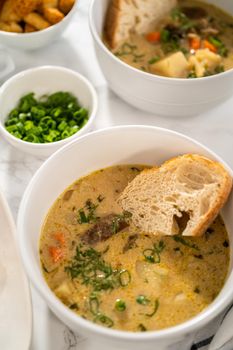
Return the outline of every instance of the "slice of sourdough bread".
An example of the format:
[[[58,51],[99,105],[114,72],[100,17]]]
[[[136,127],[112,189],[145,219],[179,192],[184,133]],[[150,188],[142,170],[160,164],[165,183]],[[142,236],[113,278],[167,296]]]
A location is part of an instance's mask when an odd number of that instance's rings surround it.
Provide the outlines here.
[[[120,43],[128,39],[131,32],[135,32],[141,34],[151,31],[171,10],[177,4],[177,0],[110,0],[110,4],[107,13],[105,23],[105,32],[106,38],[111,48],[115,48],[119,46]]]
[[[142,171],[125,189],[119,197],[118,202],[123,209],[132,213],[132,222],[143,231],[157,235],[170,235],[181,234],[185,236],[199,236],[203,234],[220,211],[227,199],[232,187],[232,178],[221,164],[196,154],[188,154],[171,159],[160,166],[160,167]]]

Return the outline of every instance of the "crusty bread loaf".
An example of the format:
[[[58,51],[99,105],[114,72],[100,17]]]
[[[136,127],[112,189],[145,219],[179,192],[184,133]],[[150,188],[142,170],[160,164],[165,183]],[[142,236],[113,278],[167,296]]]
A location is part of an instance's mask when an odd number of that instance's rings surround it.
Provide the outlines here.
[[[125,189],[120,196],[118,201],[122,208],[132,213],[132,222],[144,232],[160,235],[170,235],[181,234],[185,236],[201,236],[215,218],[226,201],[231,190],[232,184],[232,179],[223,166],[219,163],[208,159],[202,156],[193,154],[194,155],[185,155],[174,158],[166,162],[158,168],[154,168],[142,171]]]
[[[160,22],[163,17],[167,15],[170,11],[176,4],[178,0],[110,0],[110,4],[107,12],[105,24],[105,30],[106,38],[111,48],[116,48],[122,41],[127,40],[131,32],[133,31],[139,34],[142,34],[154,29],[154,26]]]

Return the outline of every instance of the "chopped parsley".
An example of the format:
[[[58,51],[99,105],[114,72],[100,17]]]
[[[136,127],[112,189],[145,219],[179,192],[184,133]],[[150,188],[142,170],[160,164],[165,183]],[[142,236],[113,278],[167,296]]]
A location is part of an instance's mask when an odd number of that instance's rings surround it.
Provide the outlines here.
[[[78,211],[78,221],[80,224],[87,223],[91,223],[96,222],[99,217],[97,217],[95,212],[98,206],[98,204],[94,204],[90,199],[88,199],[85,204],[85,206]]]
[[[68,264],[65,268],[65,271],[69,274],[72,279],[79,279],[80,282],[85,285],[91,286],[93,292],[96,292],[106,290],[112,290],[116,288],[123,287],[127,286],[131,280],[131,276],[129,271],[125,269],[113,269],[111,265],[105,262],[102,257],[102,253],[98,251],[91,247],[86,247],[80,244],[76,248],[76,253],[72,260]]]

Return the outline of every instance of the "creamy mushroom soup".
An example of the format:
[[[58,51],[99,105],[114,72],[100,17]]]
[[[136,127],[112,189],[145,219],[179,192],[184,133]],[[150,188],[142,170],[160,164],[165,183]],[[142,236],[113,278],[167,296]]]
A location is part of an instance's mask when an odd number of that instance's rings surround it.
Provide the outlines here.
[[[179,235],[171,237],[147,235],[131,224],[131,214],[121,210],[117,203],[118,196],[128,183],[145,167],[136,165],[120,165],[100,170],[78,180],[63,192],[49,211],[42,229],[40,243],[41,267],[46,281],[51,289],[66,306],[82,317],[103,326],[129,331],[137,332],[161,329],[177,325],[197,315],[214,300],[222,288],[227,275],[229,263],[229,250],[228,235],[220,215],[202,237],[190,238]]]

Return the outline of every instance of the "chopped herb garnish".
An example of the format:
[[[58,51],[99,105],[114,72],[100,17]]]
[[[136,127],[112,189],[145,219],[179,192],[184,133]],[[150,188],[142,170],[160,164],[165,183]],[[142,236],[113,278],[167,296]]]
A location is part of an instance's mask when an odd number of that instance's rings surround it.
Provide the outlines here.
[[[202,258],[203,260],[203,255],[201,254],[194,254],[193,256],[196,258],[201,260]]]
[[[100,203],[106,198],[104,197],[100,194],[97,198],[98,202]]]
[[[159,301],[157,298],[154,303],[154,308],[152,312],[153,313],[147,313],[146,316],[151,317],[155,315],[159,307]]]
[[[133,234],[135,235],[131,235],[129,236],[127,241],[123,248],[123,253],[125,253],[129,250],[135,247],[136,245],[136,241],[138,237],[138,234]]]
[[[217,37],[214,37],[212,36],[208,38],[209,42],[214,45],[217,49],[218,54],[224,57],[226,57],[228,53],[228,50],[223,42]]]
[[[223,243],[223,245],[226,249],[227,248],[229,247],[229,243],[226,239]]]
[[[113,320],[109,317],[101,313],[98,313],[94,319],[93,318],[93,322],[98,323],[100,323],[104,325],[109,328],[111,328],[114,324]]]
[[[113,269],[111,265],[105,262],[102,257],[102,253],[94,249],[89,247],[85,247],[80,243],[76,248],[76,253],[73,258],[65,268],[65,271],[69,274],[72,279],[78,278],[82,284],[91,286],[94,293],[95,292],[105,290],[110,290],[121,287],[125,287],[129,284],[131,280],[131,276],[129,271],[124,269]]]
[[[133,56],[133,62],[137,63],[139,61],[145,56],[144,54],[140,54],[136,52],[137,48],[137,46],[136,45],[132,45],[128,43],[124,43],[121,47],[119,51],[115,52],[115,55],[119,57],[131,55]]]
[[[181,30],[185,33],[192,28],[195,27],[194,21],[193,23],[188,17],[187,17],[185,13],[184,13],[178,8],[176,8],[172,10],[171,15],[172,19],[177,22],[178,22],[179,25]]]
[[[171,16],[174,21],[180,21],[187,20],[187,16],[178,8],[174,8],[171,12]]]
[[[134,57],[133,62],[135,63],[140,62],[140,60],[146,55],[142,54],[139,55],[135,54],[134,54]]]
[[[93,315],[96,315],[99,311],[99,301],[97,297],[96,296],[92,296],[92,294],[89,299],[89,304],[90,310]]]
[[[211,71],[207,69],[205,72],[204,76],[206,77],[211,76],[217,74],[219,74],[225,71],[224,66],[220,65],[218,66],[212,71]]]
[[[200,290],[197,286],[194,290],[195,293],[198,294],[200,293]]]
[[[129,271],[127,270],[121,270],[119,273],[119,277],[120,285],[123,287],[127,286],[131,281],[131,275]]]
[[[164,242],[162,241],[161,240],[158,244],[154,244],[152,249],[145,249],[143,252],[143,254],[145,258],[145,260],[151,263],[160,263],[161,260],[160,255],[163,250],[164,250],[165,246]]]
[[[77,303],[74,303],[72,304],[68,307],[72,310],[78,310],[79,308]]]
[[[161,32],[161,42],[166,43],[168,43],[171,37],[171,32],[169,30],[165,29],[164,28]]]
[[[139,330],[142,332],[148,331],[147,330],[147,329],[141,322],[138,326]]]
[[[140,296],[137,296],[136,300],[138,304],[144,305],[148,305],[146,304],[150,303],[150,301],[147,297],[143,295],[138,295]]]
[[[102,254],[104,254],[108,252],[110,248],[109,245],[103,250]]]
[[[84,208],[79,209],[78,214],[78,222],[81,224],[86,223],[90,223],[97,222],[95,221],[99,218],[95,215],[95,212],[98,206],[98,204],[94,204],[90,199],[88,199],[85,204]]]
[[[149,64],[151,65],[159,61],[160,59],[160,57],[159,56],[155,56],[149,60],[148,63]]]
[[[191,78],[197,78],[196,72],[195,71],[191,71],[188,75],[188,76],[186,77],[190,79]]]
[[[120,312],[121,312],[125,311],[126,307],[126,303],[121,299],[117,299],[115,303],[115,309]]]
[[[196,250],[200,250],[198,246],[197,245],[190,242],[186,240],[182,237],[178,235],[174,235],[173,238],[176,242],[183,244],[183,245]]]
[[[122,222],[124,222],[128,223],[128,219],[132,217],[132,214],[130,212],[126,211],[125,210],[122,214],[116,215],[112,222],[112,231],[115,235],[119,230],[119,228]]]

